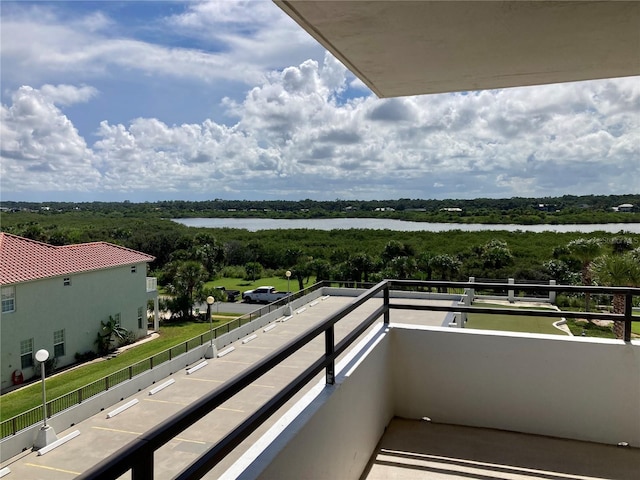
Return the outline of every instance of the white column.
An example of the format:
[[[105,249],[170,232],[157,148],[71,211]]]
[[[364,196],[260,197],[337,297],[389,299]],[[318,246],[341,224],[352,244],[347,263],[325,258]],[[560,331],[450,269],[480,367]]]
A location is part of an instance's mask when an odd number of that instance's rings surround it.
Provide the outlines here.
[[[508,292],[508,299],[510,303],[514,303],[515,299],[515,297],[514,290],[510,289]],[[515,283],[514,279],[510,278],[509,277],[508,282],[509,284],[513,284]]]
[[[157,294],[154,298],[154,332],[158,332],[159,330],[159,300]]]

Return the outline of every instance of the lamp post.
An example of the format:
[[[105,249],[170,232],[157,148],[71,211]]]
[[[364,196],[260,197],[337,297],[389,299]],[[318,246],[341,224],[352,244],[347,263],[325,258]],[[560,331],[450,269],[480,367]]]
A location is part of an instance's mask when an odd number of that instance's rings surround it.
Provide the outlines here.
[[[285,274],[287,278],[287,294],[288,292],[287,300],[288,298],[287,306],[285,310],[285,315],[289,315],[288,316],[292,315],[292,310],[290,302],[290,279],[292,272],[288,269]]]
[[[45,384],[45,363],[49,356],[49,352],[45,349],[41,349],[36,352],[35,356],[37,361],[40,362],[42,385],[42,392],[43,424],[38,433],[34,445],[34,449],[39,449],[48,445],[57,440],[57,437],[55,431],[51,426],[47,424],[46,395]]]
[[[213,342],[212,317],[211,312],[211,307],[215,300],[213,296],[209,296],[206,298],[207,308],[207,316],[209,320],[210,326],[210,343],[205,352],[205,358],[209,359],[214,358],[216,353],[215,348]]]

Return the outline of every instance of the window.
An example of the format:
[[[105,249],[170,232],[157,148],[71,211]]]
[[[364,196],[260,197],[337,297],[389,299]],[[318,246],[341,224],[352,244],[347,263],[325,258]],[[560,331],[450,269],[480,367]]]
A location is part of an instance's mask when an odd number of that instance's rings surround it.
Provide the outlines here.
[[[143,328],[143,307],[139,307],[138,310],[138,317],[137,315],[138,321],[138,328],[141,329]]]
[[[64,277],[63,281],[63,285],[65,286],[69,286],[71,285],[71,281],[70,277]]]
[[[33,367],[34,363],[33,356],[33,338],[21,341],[20,344],[20,348],[21,368],[25,369]]]
[[[65,333],[64,329],[62,330],[54,331],[53,337],[54,349],[54,358],[65,356]]]
[[[1,294],[2,313],[7,313],[15,311],[15,286],[5,286],[7,287],[2,287]]]
[[[137,269],[137,267],[138,266],[134,265],[132,266],[131,267],[131,273],[136,273]]]

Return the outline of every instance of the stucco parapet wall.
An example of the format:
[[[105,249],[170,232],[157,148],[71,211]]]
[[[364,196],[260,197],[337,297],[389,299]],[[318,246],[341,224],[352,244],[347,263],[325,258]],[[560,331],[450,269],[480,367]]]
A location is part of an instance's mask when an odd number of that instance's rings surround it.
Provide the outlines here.
[[[437,422],[499,429],[615,445],[619,442],[626,442],[635,447],[640,447],[640,343],[637,339],[627,343],[621,340],[465,329],[392,324],[394,372],[397,416],[412,418],[427,416]]]

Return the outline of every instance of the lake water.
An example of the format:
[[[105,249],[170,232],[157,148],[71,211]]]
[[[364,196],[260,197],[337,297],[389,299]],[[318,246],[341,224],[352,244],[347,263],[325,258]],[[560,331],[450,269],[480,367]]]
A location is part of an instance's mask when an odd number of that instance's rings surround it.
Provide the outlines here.
[[[492,230],[537,232],[550,231],[562,233],[569,232],[577,232],[586,233],[601,231],[612,233],[625,232],[640,234],[640,223],[631,223],[558,225],[534,225],[468,224],[414,222],[399,220],[367,218],[292,219],[235,218],[185,218],[171,220],[190,227],[245,229],[249,231],[284,229],[310,229],[323,230],[346,229],[385,229],[395,231],[423,231],[440,232],[453,230],[472,231],[483,231]]]

